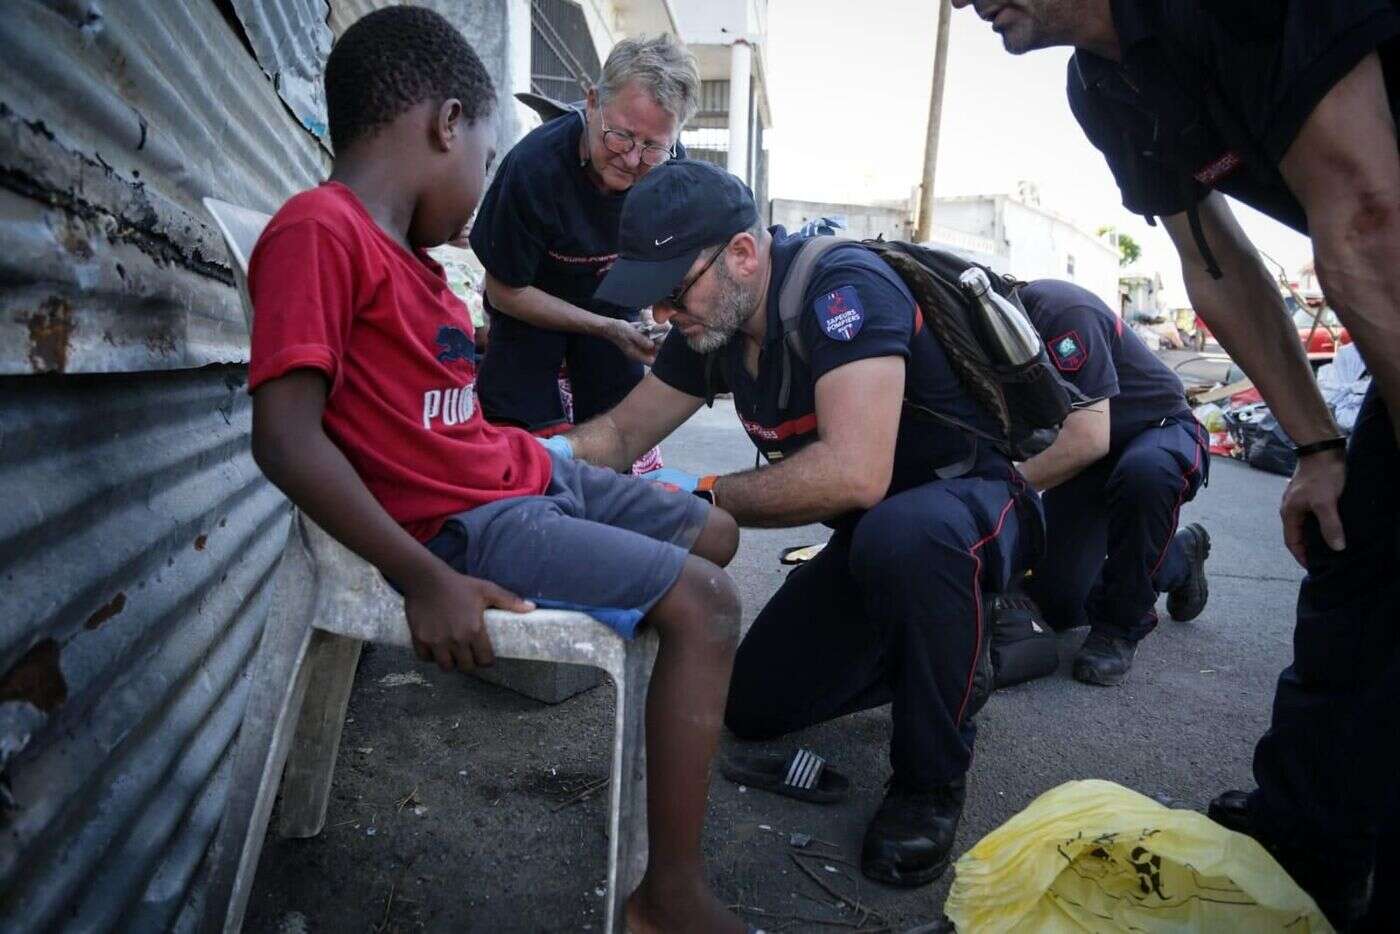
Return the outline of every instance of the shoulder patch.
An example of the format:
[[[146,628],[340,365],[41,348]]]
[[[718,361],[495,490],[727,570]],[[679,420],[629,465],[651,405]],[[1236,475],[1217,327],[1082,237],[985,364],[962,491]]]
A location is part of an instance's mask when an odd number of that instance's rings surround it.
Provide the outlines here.
[[[1047,349],[1056,367],[1062,372],[1075,372],[1082,368],[1088,357],[1088,351],[1076,330],[1071,330],[1048,342]]]
[[[835,340],[850,341],[859,333],[864,321],[865,313],[860,303],[855,289],[851,286],[843,286],[834,291],[823,294],[815,300],[814,309],[825,334]]]

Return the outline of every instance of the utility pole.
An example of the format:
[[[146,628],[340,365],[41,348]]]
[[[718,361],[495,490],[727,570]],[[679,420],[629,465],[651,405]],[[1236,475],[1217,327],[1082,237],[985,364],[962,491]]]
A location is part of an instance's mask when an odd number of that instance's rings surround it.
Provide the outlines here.
[[[932,237],[932,221],[934,201],[934,185],[944,90],[951,9],[950,0],[940,0],[939,8],[935,58],[932,81],[922,179],[915,236],[915,242],[928,242]]]

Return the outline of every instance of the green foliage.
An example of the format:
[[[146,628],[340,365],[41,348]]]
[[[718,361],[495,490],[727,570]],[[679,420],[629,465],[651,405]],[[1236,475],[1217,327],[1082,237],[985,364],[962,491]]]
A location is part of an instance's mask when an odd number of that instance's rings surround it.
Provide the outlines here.
[[[1117,233],[1116,237],[1120,253],[1120,267],[1126,267],[1137,261],[1141,256],[1141,248],[1134,238],[1125,233]],[[1100,226],[1096,232],[1100,237],[1113,230],[1111,226]]]

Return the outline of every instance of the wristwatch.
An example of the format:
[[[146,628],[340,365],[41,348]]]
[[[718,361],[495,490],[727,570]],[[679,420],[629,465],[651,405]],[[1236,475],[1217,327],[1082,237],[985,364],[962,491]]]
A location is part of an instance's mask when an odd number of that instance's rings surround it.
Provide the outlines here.
[[[1330,450],[1345,449],[1347,445],[1347,437],[1339,436],[1305,444],[1293,446],[1293,453],[1300,458],[1312,454],[1319,453]]]
[[[697,485],[693,493],[713,506],[717,506],[717,500],[715,490],[715,484],[718,478],[716,475],[706,475],[699,478]]]

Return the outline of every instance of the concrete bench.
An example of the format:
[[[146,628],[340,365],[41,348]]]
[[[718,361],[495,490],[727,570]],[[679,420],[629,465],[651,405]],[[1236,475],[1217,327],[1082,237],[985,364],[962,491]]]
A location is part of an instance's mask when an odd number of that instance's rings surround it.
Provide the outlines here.
[[[406,647],[411,645],[401,599],[369,564],[345,548],[294,509],[286,545],[277,570],[266,628],[252,666],[248,707],[239,733],[229,800],[211,855],[213,870],[204,930],[232,932],[240,930],[270,816],[280,785],[282,796],[278,830],[283,837],[313,837],[324,827],[330,786],[357,662],[363,641]],[[643,630],[630,642],[585,614],[549,609],[518,615],[494,610],[486,613],[486,625],[498,658],[590,666],[608,672],[616,687],[617,697],[608,819],[609,843],[605,931],[623,931],[623,901],[641,879],[647,859],[644,712],[646,693],[657,645],[655,633]],[[204,202],[225,240],[251,329],[252,311],[246,280],[248,258],[270,216],[210,198]]]

